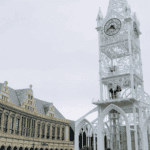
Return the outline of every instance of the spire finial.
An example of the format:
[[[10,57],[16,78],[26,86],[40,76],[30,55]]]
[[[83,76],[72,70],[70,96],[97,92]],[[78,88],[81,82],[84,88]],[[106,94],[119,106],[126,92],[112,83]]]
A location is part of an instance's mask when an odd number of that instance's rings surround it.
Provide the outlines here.
[[[100,21],[103,20],[103,17],[100,6],[99,9],[96,21]]]
[[[8,83],[8,82],[6,80],[4,83],[6,87]]]
[[[32,85],[30,85],[30,89],[32,89]]]

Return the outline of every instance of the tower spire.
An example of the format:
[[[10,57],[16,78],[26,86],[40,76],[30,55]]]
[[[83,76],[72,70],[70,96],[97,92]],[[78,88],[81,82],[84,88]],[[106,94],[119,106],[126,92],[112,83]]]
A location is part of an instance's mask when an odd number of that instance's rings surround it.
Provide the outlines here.
[[[120,14],[124,15],[124,14],[126,10],[126,8],[130,7],[128,5],[128,4],[127,0],[109,0],[109,4],[108,8],[107,13],[111,12],[112,10],[115,11]]]

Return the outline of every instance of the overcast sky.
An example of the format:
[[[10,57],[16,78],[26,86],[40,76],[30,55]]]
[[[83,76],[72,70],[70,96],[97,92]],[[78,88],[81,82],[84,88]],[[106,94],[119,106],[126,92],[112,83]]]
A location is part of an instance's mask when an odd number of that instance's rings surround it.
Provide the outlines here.
[[[57,109],[68,119],[74,120],[78,119],[96,106],[92,104],[92,98],[99,99],[99,95],[98,58],[98,35],[96,29],[96,17],[100,6],[104,17],[106,14],[109,0],[0,0],[0,70],[0,82],[8,81],[8,86],[14,89],[19,89],[28,88],[31,83],[33,86],[34,97],[45,101],[52,102]],[[145,87],[145,91],[150,95],[150,66],[149,68],[150,60],[150,14],[150,0],[128,0],[129,3],[133,11],[136,11],[141,24],[141,46]],[[93,117],[97,117],[97,112],[88,118],[93,121]]]

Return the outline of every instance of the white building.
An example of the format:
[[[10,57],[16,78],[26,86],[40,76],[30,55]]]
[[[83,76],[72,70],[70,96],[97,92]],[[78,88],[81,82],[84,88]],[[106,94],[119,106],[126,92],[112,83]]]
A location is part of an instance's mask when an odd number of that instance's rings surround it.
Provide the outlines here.
[[[92,103],[96,105],[96,107],[85,115],[79,119],[75,123],[75,150],[79,150],[79,136],[80,132],[86,132],[86,147],[93,146],[94,150],[102,150],[106,149],[117,150],[150,150],[150,127],[149,129],[150,116],[149,112],[150,108],[150,98],[148,94],[144,92],[143,78],[142,65],[140,43],[140,24],[137,18],[136,13],[131,12],[130,6],[126,0],[110,0],[108,9],[107,14],[104,19],[100,9],[96,20],[97,21],[97,25],[99,49],[99,59],[100,93],[100,100],[93,101]],[[90,114],[97,111],[99,117],[91,122],[84,118]],[[91,137],[93,137],[93,143],[90,142]],[[83,142],[84,140],[82,137],[82,147],[84,146]]]

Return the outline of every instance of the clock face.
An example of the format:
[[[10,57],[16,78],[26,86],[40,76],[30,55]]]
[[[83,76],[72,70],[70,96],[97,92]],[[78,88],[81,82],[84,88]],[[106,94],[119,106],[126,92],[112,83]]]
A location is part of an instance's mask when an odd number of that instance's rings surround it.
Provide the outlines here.
[[[105,33],[110,36],[112,36],[116,34],[120,31],[121,27],[121,21],[119,19],[115,18],[111,19],[110,20],[106,22],[104,29]]]

